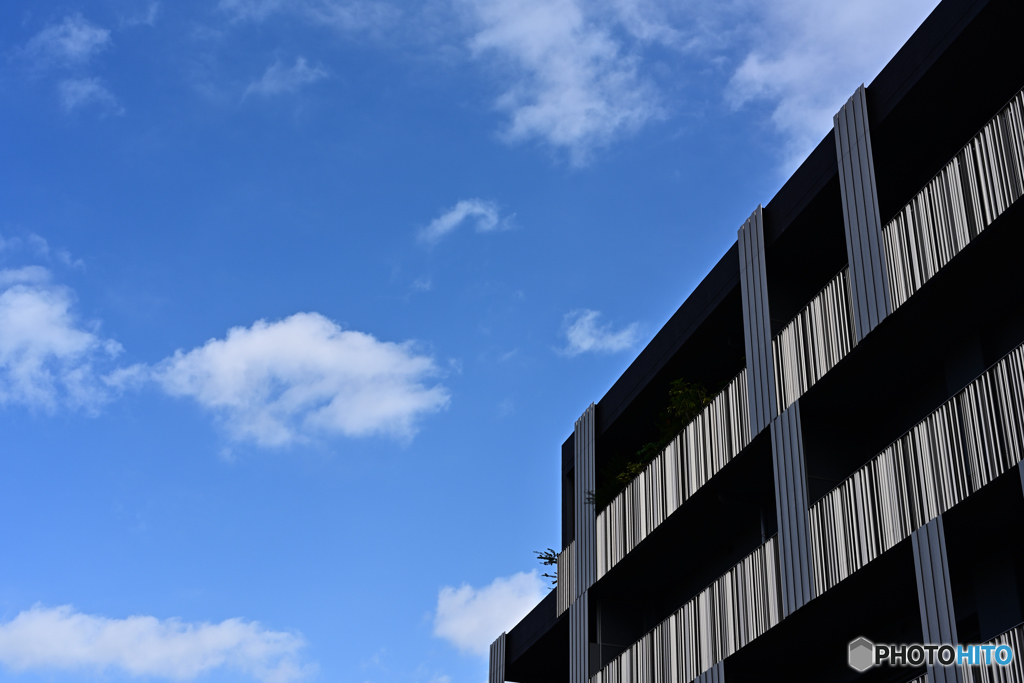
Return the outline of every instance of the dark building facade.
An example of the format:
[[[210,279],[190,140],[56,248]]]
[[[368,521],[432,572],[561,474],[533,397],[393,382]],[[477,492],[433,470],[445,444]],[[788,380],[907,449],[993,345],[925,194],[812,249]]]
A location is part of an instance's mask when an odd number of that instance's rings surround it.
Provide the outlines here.
[[[557,588],[491,648],[490,683],[661,683],[773,681],[1024,681],[1024,344],[1024,3],[1019,0],[944,0],[869,86],[859,88],[835,117],[833,129],[767,205],[756,207],[728,251],[604,397],[585,411],[562,448],[562,538]],[[849,644],[860,636],[876,643],[1005,643],[1016,650],[1011,666],[874,666],[860,673],[848,664]],[[715,389],[714,398],[616,494],[614,484],[620,461],[658,439],[658,418],[675,379]]]

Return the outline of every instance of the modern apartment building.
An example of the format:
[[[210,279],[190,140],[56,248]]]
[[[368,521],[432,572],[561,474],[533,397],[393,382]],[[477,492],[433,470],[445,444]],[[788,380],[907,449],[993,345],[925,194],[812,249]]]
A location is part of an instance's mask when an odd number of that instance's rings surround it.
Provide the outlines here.
[[[1024,681],[1024,228],[1024,3],[1020,0],[944,0],[869,86],[859,88],[836,115],[833,129],[767,205],[755,207],[731,248],[600,401],[586,409],[561,449],[562,535],[557,588],[491,648],[490,683],[661,683],[774,681]],[[849,644],[860,636],[876,643],[1009,643],[1019,657],[1010,667],[872,667],[861,673],[848,665]],[[659,418],[676,379],[709,388],[716,396],[674,437],[658,442]],[[662,447],[623,488],[615,491],[617,468],[652,441]]]

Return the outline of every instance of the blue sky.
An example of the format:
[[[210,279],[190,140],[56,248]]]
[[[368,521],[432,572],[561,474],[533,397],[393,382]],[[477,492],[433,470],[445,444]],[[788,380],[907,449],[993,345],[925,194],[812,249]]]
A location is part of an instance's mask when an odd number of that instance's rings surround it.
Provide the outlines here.
[[[485,646],[535,604],[547,590],[531,551],[559,545],[558,450],[581,412],[602,395],[735,239],[737,228],[830,130],[832,115],[860,83],[869,82],[930,11],[935,0],[898,2],[565,0],[267,0],[36,2],[11,0],[0,5],[0,416],[0,679],[14,681],[143,680],[402,683],[481,683],[486,676]]]

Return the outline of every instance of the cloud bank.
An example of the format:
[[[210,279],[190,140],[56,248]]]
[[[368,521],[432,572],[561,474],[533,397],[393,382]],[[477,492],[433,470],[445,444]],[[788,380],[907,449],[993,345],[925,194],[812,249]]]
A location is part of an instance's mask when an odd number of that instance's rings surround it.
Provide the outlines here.
[[[622,351],[633,347],[639,339],[639,323],[633,323],[616,331],[611,325],[602,325],[598,323],[601,313],[593,310],[581,309],[566,314],[564,321],[564,334],[568,343],[562,352],[566,355],[573,356],[588,352],[601,353],[612,353]]]
[[[192,680],[209,672],[228,669],[267,683],[289,683],[305,676],[311,670],[299,663],[298,654],[305,644],[300,635],[267,630],[256,622],[230,618],[218,624],[202,623],[184,623],[175,619],[160,620],[151,616],[133,616],[122,619],[114,619],[77,612],[69,605],[49,608],[37,605],[0,625],[0,663],[15,671],[98,671],[118,670],[129,675],[174,680]]]
[[[465,583],[458,588],[447,586],[442,588],[439,593],[434,622],[434,635],[448,641],[463,653],[487,656],[490,644],[504,631],[508,631],[536,606],[548,591],[544,580],[535,571],[528,573],[521,572],[506,578],[498,577],[491,584],[477,589]]]
[[[410,439],[421,416],[446,408],[450,395],[444,387],[425,383],[439,372],[432,358],[417,353],[412,343],[383,342],[366,333],[345,330],[318,313],[300,313],[276,322],[257,321],[250,327],[231,328],[224,339],[212,339],[192,351],[176,353],[153,368],[150,375],[169,395],[188,397],[220,417],[233,438],[266,446],[281,446],[326,434],[361,436],[380,434]]]

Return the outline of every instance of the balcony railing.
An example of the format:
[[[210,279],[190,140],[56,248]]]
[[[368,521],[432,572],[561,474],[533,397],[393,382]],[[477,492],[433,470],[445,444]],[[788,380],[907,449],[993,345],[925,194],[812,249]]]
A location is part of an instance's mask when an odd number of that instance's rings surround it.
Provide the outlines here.
[[[1011,100],[896,216],[883,230],[893,310],[904,303],[972,240],[976,237],[1024,193],[1024,90]]]
[[[749,443],[750,436],[746,370],[742,370],[715,398],[597,517],[597,576],[603,576]]]
[[[567,547],[560,552],[557,558],[556,573],[556,618],[570,607],[575,595],[575,570],[576,552],[575,539]]]
[[[775,368],[777,407],[780,414],[802,395],[827,372],[849,353],[856,343],[851,300],[849,269],[844,267],[773,340],[773,353]]]
[[[1014,654],[1012,662],[1006,666],[993,665],[985,666],[961,666],[965,683],[1015,683],[1024,680],[1024,660],[1021,656],[1024,651],[1024,623],[986,642],[985,645],[1006,645],[1010,646]]]
[[[816,592],[819,596],[919,528],[1021,461],[1024,444],[1024,345],[1014,350],[825,496],[809,509]]]
[[[776,538],[772,537],[668,618],[627,649],[591,678],[591,683],[663,683],[688,682],[741,648],[778,623],[780,619],[780,590]]]

